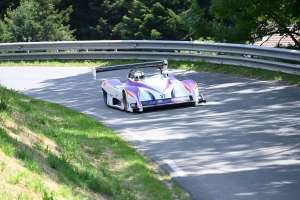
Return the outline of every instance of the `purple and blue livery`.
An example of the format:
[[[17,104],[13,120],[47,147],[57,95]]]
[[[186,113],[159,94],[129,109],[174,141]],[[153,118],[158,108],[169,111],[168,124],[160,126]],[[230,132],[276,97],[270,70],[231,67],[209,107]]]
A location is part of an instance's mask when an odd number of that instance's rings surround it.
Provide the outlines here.
[[[206,101],[201,93],[200,95],[197,83],[193,80],[187,80],[179,81],[167,71],[168,65],[167,59],[161,61],[146,62],[140,63],[128,64],[93,68],[94,79],[96,79],[96,74],[101,72],[126,69],[127,73],[127,81],[124,83],[117,79],[107,79],[102,84],[103,97],[104,101],[107,106],[114,107],[126,111],[132,112],[136,111],[141,112],[148,108],[168,105],[177,104],[189,104],[195,106],[197,106],[207,102]],[[145,77],[139,69],[144,68],[150,68],[148,67],[157,68],[161,71],[159,74],[153,76]]]

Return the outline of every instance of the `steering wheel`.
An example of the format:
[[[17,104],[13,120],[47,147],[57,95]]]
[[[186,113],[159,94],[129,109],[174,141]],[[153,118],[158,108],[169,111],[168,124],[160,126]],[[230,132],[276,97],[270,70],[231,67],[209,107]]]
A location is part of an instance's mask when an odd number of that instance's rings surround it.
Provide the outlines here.
[[[128,74],[128,78],[134,78],[134,74],[136,71],[136,69],[134,68],[130,70]]]

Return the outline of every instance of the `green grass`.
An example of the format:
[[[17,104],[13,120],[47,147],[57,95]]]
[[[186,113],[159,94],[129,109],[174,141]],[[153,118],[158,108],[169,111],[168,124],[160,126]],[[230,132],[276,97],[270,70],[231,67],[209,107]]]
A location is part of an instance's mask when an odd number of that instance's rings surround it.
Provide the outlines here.
[[[254,68],[239,66],[228,65],[218,64],[214,64],[208,63],[204,61],[176,61],[170,60],[169,63],[170,68],[200,71],[217,73],[228,74],[232,75],[239,76],[254,78],[263,80],[267,80],[287,83],[290,84],[300,84],[300,75],[290,74],[283,73],[278,71],[271,71],[259,68]]]
[[[119,64],[126,63],[141,62],[138,60],[45,60],[47,61],[39,60],[35,60],[33,61],[0,61],[0,67],[23,67],[36,66],[55,67],[66,67],[70,66],[75,67],[82,67],[99,66],[103,66]]]
[[[248,67],[238,66],[219,64],[214,64],[208,63],[204,61],[181,61],[169,60],[169,68],[177,69],[192,70],[208,72],[228,74],[239,76],[249,77],[258,79],[275,81],[280,82],[291,84],[300,84],[300,75],[288,74],[277,71],[272,71],[266,70],[259,68],[252,68]],[[104,66],[108,66],[117,64],[121,64],[143,62],[139,60],[57,60],[41,61],[35,60],[37,61],[0,61],[0,67],[10,67],[14,66],[23,67],[33,66],[62,67],[87,67]],[[0,111],[2,105],[0,101]]]
[[[71,199],[96,199],[100,198],[109,199],[191,199],[189,195],[175,183],[148,157],[139,153],[133,145],[122,138],[112,130],[106,127],[96,120],[83,114],[60,105],[30,98],[15,91],[0,87],[1,104],[0,119],[0,199],[30,199],[34,198],[47,199],[56,199],[60,198]],[[169,183],[173,186],[171,190],[165,185]],[[15,187],[17,192],[10,189]]]

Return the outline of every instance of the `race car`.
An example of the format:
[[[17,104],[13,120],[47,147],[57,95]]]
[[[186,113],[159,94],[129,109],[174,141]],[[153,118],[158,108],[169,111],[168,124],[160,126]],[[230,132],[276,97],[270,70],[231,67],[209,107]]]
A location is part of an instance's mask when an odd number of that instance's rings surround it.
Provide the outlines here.
[[[97,73],[125,69],[127,73],[127,81],[124,83],[117,79],[107,79],[102,84],[103,97],[104,103],[108,106],[117,108],[121,110],[132,112],[136,111],[143,113],[144,109],[175,104],[189,104],[195,106],[205,103],[207,103],[202,94],[199,94],[197,83],[193,80],[177,80],[168,70],[168,64],[167,60],[162,60],[160,61],[156,61],[139,63],[118,65],[93,68],[93,75],[95,80]],[[145,68],[157,68],[159,72],[155,75],[150,76],[146,76],[142,69]]]

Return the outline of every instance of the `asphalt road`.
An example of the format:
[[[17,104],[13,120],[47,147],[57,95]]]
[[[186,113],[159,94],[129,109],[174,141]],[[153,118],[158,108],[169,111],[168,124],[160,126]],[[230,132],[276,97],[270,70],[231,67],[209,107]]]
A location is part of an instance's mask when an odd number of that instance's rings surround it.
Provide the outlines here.
[[[124,81],[125,71],[98,74],[98,80],[94,81],[92,77],[91,68],[20,68],[10,67],[8,68],[0,68],[0,83],[8,88],[18,90],[32,97],[62,104],[94,117],[134,143],[158,163],[183,187],[197,200],[233,200],[237,199],[266,200],[295,200],[300,199],[300,87],[270,82],[219,74],[183,71],[171,71],[179,79],[193,79],[197,81],[201,92],[207,100],[207,104],[199,107],[191,107],[179,106],[152,110],[141,113],[128,113],[105,106],[102,99],[101,82],[106,78],[119,78]]]

